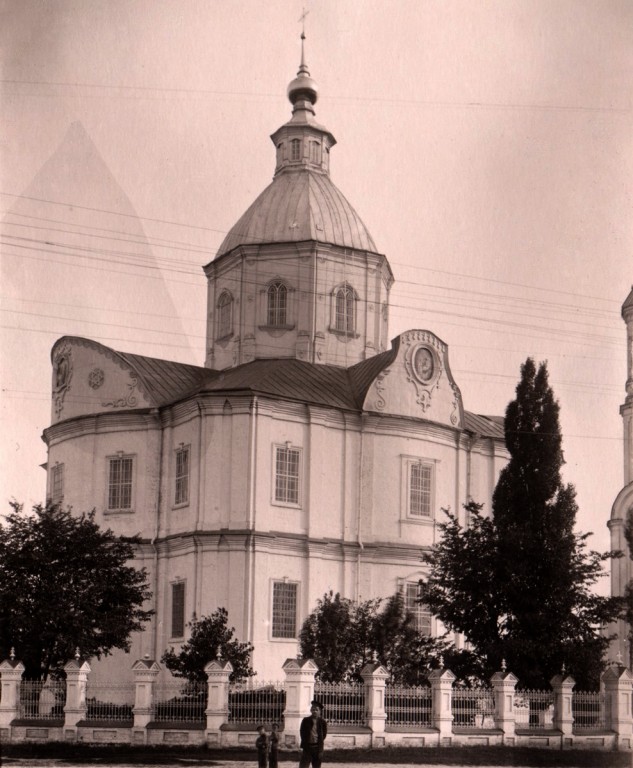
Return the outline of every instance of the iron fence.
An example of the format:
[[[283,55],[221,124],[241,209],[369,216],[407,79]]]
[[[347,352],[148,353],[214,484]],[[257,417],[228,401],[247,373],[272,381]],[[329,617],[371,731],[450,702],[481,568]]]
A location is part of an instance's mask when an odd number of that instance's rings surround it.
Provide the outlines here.
[[[207,691],[208,687],[206,682],[196,682],[182,681],[177,683],[173,682],[157,685],[154,694],[154,702],[152,710],[152,720],[159,722],[206,722]]]
[[[586,731],[601,730],[605,729],[605,698],[603,693],[599,692],[584,692],[581,691],[572,693],[572,702],[573,728],[574,732],[581,731]]]
[[[49,679],[44,682],[36,680],[21,680],[20,687],[19,718],[29,720],[64,720],[64,706],[66,702],[66,681]]]
[[[266,682],[260,681],[256,683],[250,681],[243,683],[234,683],[229,686],[228,703],[229,712],[228,723],[255,725],[263,724],[269,727],[276,722],[279,727],[283,727],[283,720],[286,701],[286,694],[283,682]]]
[[[387,716],[386,725],[415,728],[420,727],[430,727],[432,723],[432,703],[431,688],[427,686],[409,686],[394,684],[387,684],[385,690],[385,709]]]
[[[473,730],[491,728],[495,727],[494,715],[495,715],[494,697],[492,689],[487,687],[461,688],[457,687],[452,689],[452,704],[453,726],[459,728]]]
[[[86,692],[86,720],[93,721],[111,721],[133,723],[133,711],[135,696],[135,683],[114,684],[110,683],[95,683],[88,680]]]
[[[328,683],[315,681],[314,695],[324,706],[324,716],[331,725],[365,725],[365,692],[363,683]]]
[[[514,712],[515,720],[515,726],[520,729],[552,729],[554,712],[554,691],[521,690],[517,690],[515,694]]]

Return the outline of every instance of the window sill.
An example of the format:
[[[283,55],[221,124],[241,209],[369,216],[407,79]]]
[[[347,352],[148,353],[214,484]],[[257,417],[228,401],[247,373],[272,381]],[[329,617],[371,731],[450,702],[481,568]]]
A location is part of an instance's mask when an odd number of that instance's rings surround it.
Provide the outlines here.
[[[296,509],[302,509],[302,504],[298,502],[286,502],[278,500],[272,500],[271,505],[280,507]]]
[[[129,509],[105,509],[104,512],[105,515],[115,515],[134,514],[135,509],[131,508]]]
[[[412,516],[408,515],[400,519],[402,523],[410,523],[418,525],[427,525],[436,523],[433,516]]]
[[[190,503],[189,501],[185,501],[187,502],[176,503],[172,504],[171,510],[178,510],[189,507]]]
[[[259,325],[258,328],[259,330],[270,331],[286,331],[293,330],[296,326],[293,324],[280,324],[278,325]]]
[[[234,336],[234,332],[232,331],[229,333],[225,334],[221,336],[216,337],[216,342],[220,343],[221,342],[225,342],[229,340]]]
[[[360,338],[360,334],[359,334],[354,331],[346,331],[338,329],[334,327],[328,327],[328,331],[333,334],[340,337],[345,338],[352,339],[356,339]]]

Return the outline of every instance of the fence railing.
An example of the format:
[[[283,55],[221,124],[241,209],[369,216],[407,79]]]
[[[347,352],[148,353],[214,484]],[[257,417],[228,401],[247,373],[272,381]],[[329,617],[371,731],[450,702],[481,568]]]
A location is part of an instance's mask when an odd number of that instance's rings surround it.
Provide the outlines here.
[[[476,687],[474,688],[454,688],[452,692],[452,703],[453,725],[458,728],[474,730],[479,729],[494,728],[494,716],[495,710],[493,689],[485,687]]]
[[[29,720],[64,720],[64,707],[66,700],[66,680],[49,680],[45,682],[34,680],[22,680],[20,684],[19,705],[19,718]]]
[[[86,691],[86,721],[109,721],[125,723],[132,723],[135,697],[135,687],[134,683],[112,684],[101,684],[88,681]]]
[[[360,683],[328,683],[317,681],[314,685],[314,696],[323,704],[325,716],[328,722],[334,725],[365,725],[365,698],[364,685]]]
[[[157,722],[202,722],[206,721],[207,689],[207,682],[197,682],[181,681],[181,682],[161,685],[157,685],[152,710],[152,719]]]
[[[572,713],[574,721],[573,728],[575,732],[601,730],[605,729],[605,698],[603,693],[599,692],[589,692],[579,691],[572,694]]]
[[[516,729],[553,729],[554,705],[554,692],[549,691],[525,690],[517,690],[515,694],[514,711]]]
[[[252,682],[231,684],[228,692],[229,723],[255,725],[263,724],[269,727],[275,722],[281,728],[283,724],[286,699],[286,693],[282,682],[266,682],[258,681],[256,684]]]
[[[387,717],[386,726],[398,726],[411,728],[428,727],[432,726],[432,703],[431,688],[427,686],[410,686],[391,684],[387,684],[385,690],[385,709]]]

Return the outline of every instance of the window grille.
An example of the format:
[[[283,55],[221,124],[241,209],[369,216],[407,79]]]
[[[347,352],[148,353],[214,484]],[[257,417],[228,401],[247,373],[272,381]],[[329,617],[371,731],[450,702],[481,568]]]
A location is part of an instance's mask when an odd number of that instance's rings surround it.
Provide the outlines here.
[[[286,638],[295,639],[297,632],[297,601],[298,583],[281,582],[273,582],[272,619],[272,638]]]
[[[118,457],[109,459],[108,510],[130,510],[132,506],[133,464],[133,457]]]
[[[421,463],[410,463],[409,492],[409,514],[418,517],[431,517],[431,500],[432,468],[430,465]]]
[[[190,464],[189,459],[190,453],[188,445],[176,451],[175,493],[175,504],[183,504],[189,501],[189,471]]]
[[[413,616],[415,620],[415,628],[419,633],[429,636],[432,634],[432,627],[431,623],[432,617],[430,612],[423,603],[419,603],[419,595],[420,591],[419,584],[411,582],[405,585],[405,591],[404,595],[405,601],[405,607]]]
[[[185,623],[185,582],[172,583],[172,604],[171,627],[171,636],[175,638],[184,637]]]
[[[231,294],[227,291],[223,291],[219,298],[217,305],[217,325],[218,329],[217,334],[217,338],[222,338],[231,334],[232,330],[232,310],[233,300]]]
[[[287,288],[281,281],[276,281],[270,285],[267,292],[268,302],[267,324],[270,326],[281,326],[287,324]]]
[[[58,504],[62,502],[64,493],[64,464],[56,464],[52,467],[51,474],[51,492],[50,496],[51,500],[54,504]]]
[[[298,139],[291,139],[291,161],[299,161],[301,158],[301,141]]]
[[[276,451],[275,474],[275,501],[284,503],[299,504],[299,480],[300,450],[295,448],[277,446]]]
[[[355,298],[353,289],[348,285],[339,289],[336,293],[335,320],[335,326],[336,330],[346,333],[353,333],[355,330]]]

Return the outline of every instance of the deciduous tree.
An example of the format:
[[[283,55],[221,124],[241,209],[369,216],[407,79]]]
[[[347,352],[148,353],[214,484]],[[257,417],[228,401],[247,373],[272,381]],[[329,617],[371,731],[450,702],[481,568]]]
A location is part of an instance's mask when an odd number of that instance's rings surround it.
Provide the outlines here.
[[[83,658],[101,657],[116,649],[129,650],[131,633],[141,630],[154,611],[142,607],[151,596],[146,579],[146,572],[131,565],[137,539],[119,537],[109,530],[102,530],[94,520],[94,512],[75,516],[70,511],[49,503],[35,506],[31,514],[24,514],[21,504],[12,503],[13,512],[6,516],[6,522],[0,526],[0,653],[5,659],[12,648],[25,666],[25,679],[44,680],[51,673],[59,673],[78,647]]]

